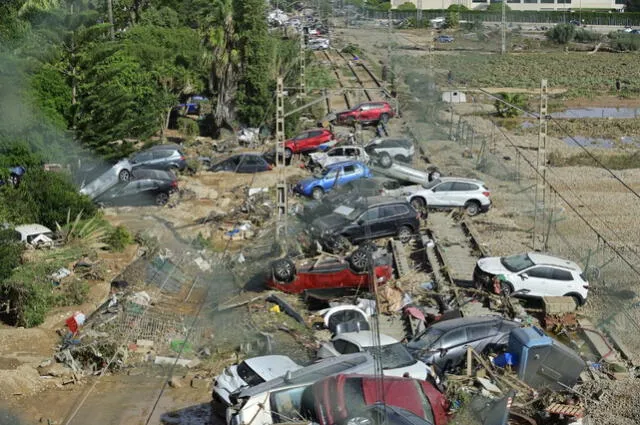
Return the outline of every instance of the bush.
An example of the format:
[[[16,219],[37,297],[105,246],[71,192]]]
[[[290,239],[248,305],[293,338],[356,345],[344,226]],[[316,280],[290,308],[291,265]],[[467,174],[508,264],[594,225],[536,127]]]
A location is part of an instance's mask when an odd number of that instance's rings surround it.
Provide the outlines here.
[[[352,44],[348,44],[348,45],[344,47],[341,51],[341,53],[343,53],[357,56],[362,54],[362,52],[360,48],[356,45]]]
[[[618,34],[612,35],[611,33],[608,37],[613,38],[610,43],[612,49],[620,51],[636,51],[640,50],[640,36],[633,34]]]
[[[449,11],[446,16],[445,19],[444,27],[447,28],[457,28],[459,25],[459,13],[454,11]]]
[[[106,242],[109,246],[111,250],[119,252],[123,251],[127,246],[133,243],[133,237],[129,231],[123,226],[119,225],[111,230],[106,238]]]
[[[486,11],[489,12],[500,12],[501,14],[502,8],[502,2],[491,2],[491,4],[487,7]],[[505,11],[507,12],[511,11],[511,9],[506,3],[505,5]]]
[[[584,29],[579,29],[575,31],[574,41],[581,43],[590,43],[599,41],[601,39],[601,35],[597,32],[591,31]]]
[[[405,2],[397,7],[397,10],[401,10],[405,11],[410,10],[416,10],[416,5],[410,2]]]
[[[519,107],[517,108],[523,109],[525,105],[525,99],[523,95],[518,93],[501,93],[500,95],[505,103],[502,102],[496,99],[494,103],[498,116],[505,118],[512,118],[520,115],[521,111],[518,109],[508,105],[513,105]]]
[[[559,24],[548,30],[546,34],[549,39],[559,44],[566,44],[570,42],[574,39],[576,30],[575,25],[571,24]]]
[[[13,238],[13,230],[2,230],[0,233],[0,282],[11,276],[14,269],[20,265],[21,255],[24,249],[24,246]]]
[[[451,4],[447,9],[447,11],[458,12],[464,12],[469,11],[468,7],[465,6],[460,4]]]
[[[177,121],[178,123],[178,130],[184,135],[188,137],[195,137],[200,135],[200,127],[197,121],[189,118],[180,117]]]

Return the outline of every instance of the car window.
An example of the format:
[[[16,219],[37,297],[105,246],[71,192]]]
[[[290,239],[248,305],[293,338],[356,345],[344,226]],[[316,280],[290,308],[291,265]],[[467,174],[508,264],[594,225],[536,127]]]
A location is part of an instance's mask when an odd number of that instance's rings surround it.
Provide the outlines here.
[[[553,279],[553,277],[554,269],[547,267],[535,267],[531,269],[529,269],[526,273],[531,277],[541,278],[548,279]]]
[[[533,261],[529,257],[527,254],[519,254],[506,257],[502,257],[500,260],[502,265],[512,272],[518,272],[530,267],[534,265]]]
[[[309,132],[309,137],[317,137],[322,135],[322,131],[313,131]]]
[[[358,154],[358,150],[354,148],[348,148],[344,149],[344,155],[347,156],[357,156]]]
[[[331,151],[326,155],[330,156],[343,156],[343,149],[341,148],[337,148]]]
[[[164,149],[162,150],[157,150],[152,152],[153,159],[161,159],[170,157],[173,153],[173,151]]]
[[[453,186],[453,190],[456,191],[473,191],[477,189],[477,186],[469,183],[457,182],[455,182]]]
[[[335,179],[337,176],[338,171],[337,169],[333,169],[329,171],[324,175],[325,180],[326,179]]]
[[[252,369],[244,362],[241,362],[237,367],[237,372],[241,379],[251,386],[255,386],[266,381]]]
[[[151,152],[141,152],[135,156],[133,161],[138,163],[148,161],[152,159],[152,157],[153,157]]]
[[[571,272],[565,270],[557,269],[553,269],[552,275],[552,279],[556,280],[567,281],[572,281],[573,279]]]
[[[355,165],[349,165],[345,166],[343,170],[344,170],[343,174],[346,175],[350,175],[356,173],[356,169]]]
[[[454,183],[452,182],[445,182],[435,187],[434,190],[436,192],[451,191]]]
[[[464,344],[467,340],[466,328],[458,328],[448,332],[442,337],[441,346],[443,348],[451,348],[460,345]]]
[[[295,137],[294,140],[301,140],[307,138],[308,138],[308,133],[306,132],[304,133],[302,133]]]
[[[399,182],[395,181],[386,181],[383,183],[383,187],[388,190],[392,190],[397,189],[401,187]]]
[[[406,212],[406,207],[405,207],[401,205],[387,205],[382,208],[382,217],[386,218],[400,215]]]
[[[406,346],[411,349],[428,349],[436,346],[436,344],[439,340],[443,334],[443,332],[439,330],[431,328],[427,328],[427,329],[418,335],[411,341]]]
[[[339,353],[344,354],[351,354],[360,352],[360,350],[357,345],[354,344],[350,342],[342,340],[336,340],[338,341],[334,341],[334,346]],[[337,347],[336,345],[339,341],[339,345]]]
[[[270,399],[272,418],[275,423],[280,423],[291,422],[293,418],[299,418],[302,402],[302,395],[307,386],[302,386],[300,387],[293,388],[277,391],[272,393]]]
[[[379,207],[375,207],[370,209],[361,216],[360,218],[366,222],[377,220],[379,217],[380,209]]]
[[[245,164],[252,165],[258,165],[262,164],[262,162],[261,158],[253,155],[246,155],[245,158]]]
[[[399,342],[397,343],[375,347],[375,346],[364,348],[376,359],[380,357],[383,369],[393,369],[406,367],[415,363],[416,361],[411,355],[403,344]]]
[[[468,340],[472,341],[485,338],[497,332],[492,332],[494,326],[486,325],[481,325],[471,326],[467,328]]]

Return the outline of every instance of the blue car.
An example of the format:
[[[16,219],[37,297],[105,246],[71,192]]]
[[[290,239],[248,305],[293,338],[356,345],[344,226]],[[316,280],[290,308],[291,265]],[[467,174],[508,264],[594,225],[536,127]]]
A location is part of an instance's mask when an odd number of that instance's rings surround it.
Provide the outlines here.
[[[294,188],[294,192],[316,199],[320,199],[326,192],[330,191],[333,187],[342,185],[351,181],[363,178],[368,178],[372,177],[372,173],[367,166],[360,162],[354,161],[344,161],[329,165],[319,173],[311,177],[301,180]]]
[[[435,39],[434,41],[442,43],[449,43],[454,41],[454,37],[449,35],[441,35],[436,38]]]

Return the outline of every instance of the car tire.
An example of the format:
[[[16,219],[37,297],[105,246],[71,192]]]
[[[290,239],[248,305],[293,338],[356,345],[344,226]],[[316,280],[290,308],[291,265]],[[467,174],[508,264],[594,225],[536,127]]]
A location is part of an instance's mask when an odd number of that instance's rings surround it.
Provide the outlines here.
[[[389,114],[385,113],[382,113],[380,117],[380,121],[385,124],[388,123],[388,122],[390,118]]]
[[[398,239],[403,243],[406,243],[410,241],[413,237],[413,231],[411,227],[404,225],[406,226],[401,226],[397,234]]]
[[[123,182],[127,182],[130,181],[131,177],[131,172],[128,170],[124,169],[123,171],[122,169],[118,175],[118,179]]]
[[[355,123],[355,118],[351,116],[349,116],[346,120],[346,124],[350,126],[353,126]]]
[[[391,157],[388,153],[384,152],[380,155],[379,161],[380,165],[384,168],[390,168],[393,162],[393,161]]]
[[[583,305],[584,304],[584,300],[583,299],[580,295],[573,293],[563,295],[566,297],[571,297],[574,301],[576,308],[577,308]]]
[[[357,273],[363,272],[367,270],[369,266],[370,260],[369,262],[370,249],[366,246],[361,246],[355,251],[351,254],[348,260],[350,265],[351,269]]]
[[[324,247],[331,253],[335,254],[339,254],[343,252],[348,250],[351,245],[350,241],[345,237],[341,235],[335,235],[337,236],[332,236],[325,240]]]
[[[155,198],[155,202],[157,206],[163,206],[167,204],[169,199],[169,195],[167,193],[163,192],[159,193],[158,193]]]
[[[324,194],[324,190],[320,187],[314,187],[311,193],[312,198],[316,200],[320,200],[323,196]]]
[[[288,148],[285,148],[284,152],[286,161],[287,160],[290,160],[292,158],[293,154],[292,150]]]
[[[514,292],[514,288],[512,284],[508,282],[501,282],[501,294],[505,296],[506,297],[510,297],[513,292]]]
[[[419,196],[417,196],[412,199],[411,200],[411,204],[414,209],[419,212],[425,210],[427,205],[425,199]]]
[[[480,204],[476,201],[467,201],[464,208],[465,208],[465,212],[470,216],[474,216],[479,214],[481,209]]]
[[[441,175],[440,171],[436,169],[436,170],[431,171],[428,175],[428,181],[430,182],[440,178],[441,176]]]
[[[277,281],[286,283],[290,283],[294,280],[296,273],[295,268],[295,264],[291,260],[287,258],[283,258],[275,261],[272,264],[272,272],[273,276]]]

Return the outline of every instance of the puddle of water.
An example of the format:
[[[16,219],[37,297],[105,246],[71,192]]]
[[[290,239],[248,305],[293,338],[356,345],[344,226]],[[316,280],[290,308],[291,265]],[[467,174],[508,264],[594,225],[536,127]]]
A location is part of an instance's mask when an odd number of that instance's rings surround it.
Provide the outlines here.
[[[562,139],[568,146],[574,147],[578,147],[579,145],[587,147],[597,147],[602,148],[611,149],[615,147],[615,143],[612,139],[598,138],[594,138],[579,136],[574,136],[573,138],[569,137]]]
[[[640,117],[640,108],[615,108],[607,107],[603,108],[599,107],[593,107],[591,108],[584,108],[568,109],[564,111],[551,113],[551,116],[555,118],[606,118],[629,119]]]

